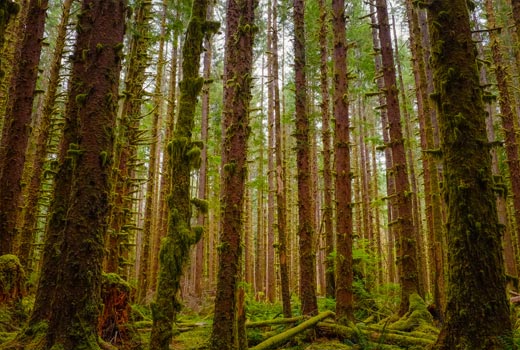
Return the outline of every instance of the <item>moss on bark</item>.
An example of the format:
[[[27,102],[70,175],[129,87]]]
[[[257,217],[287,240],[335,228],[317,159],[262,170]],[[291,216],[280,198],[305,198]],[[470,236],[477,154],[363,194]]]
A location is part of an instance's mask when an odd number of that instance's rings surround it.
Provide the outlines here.
[[[441,147],[445,177],[443,189],[447,210],[448,267],[446,319],[434,349],[441,350],[463,349],[482,350],[506,349],[512,334],[508,303],[505,290],[506,285],[501,243],[501,231],[496,208],[491,167],[490,145],[487,140],[485,120],[486,114],[483,103],[476,58],[476,50],[471,34],[468,4],[466,0],[437,0],[429,4],[429,27],[432,46],[432,62],[435,90],[433,97],[438,112],[441,141]]]

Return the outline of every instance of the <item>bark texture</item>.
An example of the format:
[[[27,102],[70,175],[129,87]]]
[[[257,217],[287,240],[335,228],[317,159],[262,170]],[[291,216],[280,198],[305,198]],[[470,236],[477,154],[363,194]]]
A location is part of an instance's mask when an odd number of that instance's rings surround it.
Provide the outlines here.
[[[476,60],[476,48],[471,36],[468,3],[464,0],[437,0],[430,3],[428,21],[432,46],[432,61],[435,91],[432,97],[436,103],[439,120],[441,147],[445,178],[443,191],[447,205],[448,276],[447,283],[447,304],[444,324],[434,349],[507,349],[512,333],[506,294],[499,221],[496,208],[491,168],[491,158],[486,134],[485,113]]]
[[[305,69],[306,63],[304,14],[305,4],[304,0],[293,0],[294,40],[294,65],[296,94],[295,98],[296,130],[295,129],[298,177],[298,207],[299,221],[298,226],[300,266],[300,297],[302,304],[302,313],[306,315],[315,315],[318,311],[316,295],[316,277],[315,232],[312,185],[311,176],[311,152],[310,125],[307,110],[307,85]]]
[[[109,204],[111,157],[114,139],[113,130],[115,122],[126,6],[126,1],[84,0],[78,22],[78,35],[74,52],[71,85],[66,112],[64,138],[60,148],[60,167],[56,178],[55,195],[51,208],[51,217],[44,249],[42,270],[34,308],[28,326],[19,339],[24,346],[29,342],[39,341],[46,345],[41,348],[88,349],[98,349],[97,324],[101,306],[100,295],[102,262]],[[14,348],[29,348],[23,346]]]
[[[237,333],[237,288],[242,248],[244,188],[247,177],[247,142],[249,134],[249,105],[251,98],[253,51],[254,35],[257,29],[254,23],[254,14],[257,4],[256,0],[229,0],[227,6],[227,15],[224,72],[224,106],[222,126],[223,134],[221,159],[222,169],[222,177],[220,202],[221,218],[218,279],[217,284],[217,293],[215,301],[215,313],[210,343],[210,349],[215,350],[237,349],[238,345]]]

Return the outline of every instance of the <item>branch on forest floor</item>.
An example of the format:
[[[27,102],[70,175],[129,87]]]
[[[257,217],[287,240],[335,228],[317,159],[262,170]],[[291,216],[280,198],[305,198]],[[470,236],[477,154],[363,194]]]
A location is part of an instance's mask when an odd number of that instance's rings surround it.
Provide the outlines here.
[[[334,312],[330,311],[326,311],[321,313],[282,333],[276,335],[249,349],[250,350],[266,350],[275,347],[288,341],[293,337],[309,328],[313,327],[321,321],[329,317],[334,317]]]

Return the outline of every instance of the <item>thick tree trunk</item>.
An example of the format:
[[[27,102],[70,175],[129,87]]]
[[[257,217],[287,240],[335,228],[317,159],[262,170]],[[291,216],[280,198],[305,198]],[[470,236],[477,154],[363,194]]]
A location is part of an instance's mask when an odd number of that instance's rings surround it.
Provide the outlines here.
[[[344,0],[332,0],[333,18],[334,50],[334,91],[333,102],[335,125],[335,168],[336,174],[335,183],[336,205],[336,245],[337,255],[335,264],[336,268],[335,274],[336,278],[335,288],[336,296],[336,317],[339,324],[346,324],[354,318],[353,311],[353,270],[352,247],[353,242],[352,231],[353,227],[352,214],[352,183],[350,157],[350,127],[348,99],[347,45],[345,31],[346,21]]]
[[[229,0],[227,6],[226,41],[225,45],[224,90],[224,109],[222,127],[223,132],[222,151],[221,217],[218,282],[213,325],[209,349],[218,350],[235,349],[237,345],[237,288],[240,263],[243,225],[242,227],[244,191],[247,174],[247,143],[249,131],[249,105],[251,98],[252,70],[253,58],[253,45],[256,28],[254,24],[254,14],[257,4],[256,0]]]
[[[393,170],[395,185],[395,193],[396,217],[394,218],[396,227],[397,249],[399,279],[401,287],[401,301],[399,314],[403,315],[408,309],[409,296],[413,293],[417,293],[419,288],[418,281],[416,242],[413,232],[414,232],[411,200],[406,157],[401,123],[401,119],[396,80],[396,74],[394,62],[391,37],[386,0],[376,0],[376,8],[378,20],[384,84],[385,84],[386,107],[388,119],[390,142],[389,146],[392,154]]]
[[[34,308],[27,329],[20,336],[22,347],[33,339],[41,336],[40,332],[45,332],[45,348],[58,347],[69,349],[97,349],[97,325],[101,304],[99,292],[101,285],[101,272],[104,249],[104,234],[106,233],[110,185],[109,180],[113,142],[112,130],[115,125],[118,82],[126,6],[125,1],[112,2],[87,0],[83,3],[78,25],[81,29],[78,33],[73,61],[71,85],[66,113],[67,119],[63,141],[60,150],[60,168],[56,180],[56,187],[45,246],[41,275]],[[46,323],[48,327],[41,326]]]
[[[17,252],[18,248],[17,235],[18,214],[20,210],[22,193],[22,175],[25,163],[25,156],[29,138],[33,103],[38,71],[48,0],[31,0],[28,7],[26,21],[24,25],[25,30],[18,49],[20,54],[17,68],[12,78],[9,93],[9,99],[2,131],[0,146],[0,255]]]
[[[508,349],[508,339],[512,336],[509,308],[505,290],[505,283],[499,223],[496,208],[491,169],[491,162],[486,134],[485,113],[477,68],[475,44],[472,40],[467,1],[463,0],[441,0],[430,3],[428,20],[432,47],[432,61],[435,89],[433,97],[437,105],[445,179],[443,188],[448,210],[448,271],[446,319],[434,348],[439,350],[459,348],[477,349]]]

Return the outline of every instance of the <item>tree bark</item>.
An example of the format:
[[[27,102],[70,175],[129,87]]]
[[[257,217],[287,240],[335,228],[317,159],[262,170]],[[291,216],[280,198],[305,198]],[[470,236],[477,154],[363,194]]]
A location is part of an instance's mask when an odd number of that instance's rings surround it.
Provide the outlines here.
[[[345,0],[332,0],[333,20],[334,50],[334,91],[333,102],[335,125],[335,168],[336,174],[335,183],[336,205],[336,246],[337,254],[335,263],[336,267],[335,275],[336,279],[336,317],[338,323],[345,324],[354,319],[353,310],[353,267],[352,248],[353,242],[352,231],[353,227],[352,210],[352,182],[350,158],[350,127],[348,97],[347,49],[345,30],[346,23],[345,6]]]
[[[396,80],[396,75],[386,0],[376,0],[376,8],[378,20],[384,84],[385,84],[386,107],[388,119],[390,142],[387,146],[391,148],[393,171],[395,183],[395,204],[397,209],[395,218],[397,243],[397,260],[401,290],[401,299],[399,312],[401,316],[408,310],[409,296],[419,291],[417,262],[416,239],[413,234],[414,230],[411,198],[404,141],[401,124],[401,118]]]
[[[191,170],[200,167],[201,142],[192,141],[192,133],[194,128],[195,112],[199,94],[205,80],[199,76],[200,58],[203,48],[203,40],[206,34],[213,33],[218,29],[217,23],[206,21],[208,4],[207,0],[195,0],[192,5],[192,14],[187,30],[182,52],[183,56],[182,72],[183,78],[179,85],[180,93],[178,118],[172,141],[168,146],[168,151],[170,155],[171,179],[171,190],[168,202],[170,211],[166,238],[162,242],[159,256],[160,262],[159,275],[156,298],[152,306],[153,325],[150,341],[150,349],[159,350],[168,350],[173,335],[172,325],[180,306],[179,296],[180,284],[184,266],[190,254],[190,247],[200,240],[203,228],[199,226],[191,227],[192,211],[192,205],[196,206],[199,211],[207,213],[207,202],[199,199],[190,199]]]
[[[243,204],[245,183],[247,176],[247,142],[249,134],[249,106],[251,95],[254,35],[256,31],[254,23],[254,14],[257,4],[256,0],[229,0],[227,6],[227,11],[224,76],[224,109],[222,127],[223,133],[222,155],[221,212],[221,216],[218,281],[213,326],[210,342],[210,349],[217,350],[235,349],[237,345],[237,288],[241,257]]]
[[[43,38],[48,0],[30,0],[28,7],[24,33],[19,48],[18,66],[12,77],[6,114],[2,131],[2,138],[0,142],[0,199],[0,255],[18,252],[18,233],[17,227],[22,195],[22,176],[24,168],[25,156],[29,138],[33,103]]]
[[[476,60],[476,49],[472,37],[467,2],[463,0],[440,0],[430,3],[428,21],[432,48],[432,61],[435,91],[432,97],[436,103],[439,120],[441,147],[445,178],[443,190],[447,205],[448,270],[446,319],[434,349],[470,348],[475,349],[507,349],[507,340],[512,336],[508,302],[506,297],[504,271],[499,225],[493,188],[491,161],[486,134],[485,114]]]
[[[115,125],[118,82],[121,65],[121,51],[123,43],[126,2],[121,1],[84,0],[78,22],[79,29],[74,53],[70,92],[67,105],[64,138],[60,148],[60,166],[56,181],[55,193],[44,251],[43,264],[34,307],[28,326],[19,337],[21,347],[45,332],[45,348],[59,347],[66,348],[98,349],[97,338],[97,325],[101,304],[99,292],[101,285],[101,275],[109,202],[111,158],[114,136],[111,130]]]

